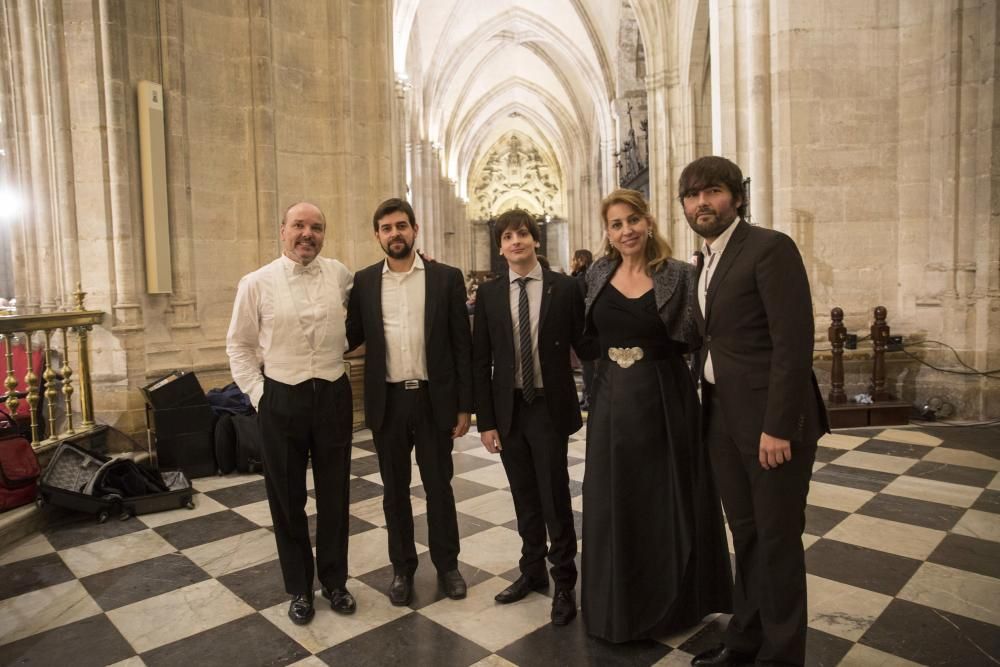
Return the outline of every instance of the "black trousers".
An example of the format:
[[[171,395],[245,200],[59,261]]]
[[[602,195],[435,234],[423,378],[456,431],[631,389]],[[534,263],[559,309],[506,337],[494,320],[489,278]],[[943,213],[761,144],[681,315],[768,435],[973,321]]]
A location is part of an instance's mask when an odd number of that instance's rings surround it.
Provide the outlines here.
[[[412,508],[410,498],[411,466],[411,451],[415,449],[417,462],[425,493],[431,559],[439,574],[456,569],[459,550],[459,538],[454,496],[451,486],[453,467],[451,455],[453,446],[450,431],[440,429],[434,421],[429,392],[425,385],[417,389],[405,389],[399,384],[388,384],[386,395],[386,405],[382,429],[372,431],[384,487],[383,505],[388,535],[389,556],[396,574],[413,575],[418,563],[415,547]]]
[[[316,566],[320,583],[329,588],[339,588],[345,584],[347,575],[349,509],[349,487],[352,415],[351,388],[346,375],[333,382],[315,379],[295,385],[287,385],[265,377],[265,387],[259,406],[267,494],[286,592],[293,595],[308,594],[314,590],[314,562],[306,513],[306,468],[311,457],[314,478],[317,509]]]
[[[802,537],[805,525],[805,507],[817,442],[792,442],[792,460],[768,471],[761,467],[757,451],[741,451],[727,429],[714,389],[707,381],[703,385],[703,400],[707,414],[705,439],[716,481],[733,538],[736,561],[733,616],[726,631],[725,644],[732,649],[757,655],[757,664],[804,665],[807,621],[806,575]]]
[[[544,396],[539,396],[530,404],[525,404],[518,390],[515,395],[513,416],[510,433],[501,433],[501,458],[509,481],[517,518],[518,531],[522,539],[522,554],[519,564],[522,574],[537,581],[544,580],[546,555],[551,565],[551,574],[557,589],[574,589],[577,578],[577,569],[574,561],[577,551],[577,541],[572,510],[567,465],[568,439],[558,432],[551,418]],[[546,528],[552,546],[546,546]]]

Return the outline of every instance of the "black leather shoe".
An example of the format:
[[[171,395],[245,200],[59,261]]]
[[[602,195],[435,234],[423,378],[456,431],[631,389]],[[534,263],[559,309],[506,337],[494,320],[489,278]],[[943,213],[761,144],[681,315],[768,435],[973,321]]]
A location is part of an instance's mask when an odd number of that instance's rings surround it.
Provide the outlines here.
[[[357,607],[356,602],[352,594],[344,587],[337,589],[330,589],[323,587],[322,592],[323,596],[329,600],[331,605],[332,610],[340,614],[349,615],[355,613]]]
[[[466,597],[467,591],[467,585],[463,578],[457,569],[438,575],[439,586],[448,598],[453,599],[462,599]]]
[[[737,667],[741,665],[752,665],[756,657],[752,655],[732,650],[722,644],[711,649],[700,653],[692,659],[691,664],[697,667]]]
[[[570,589],[561,589],[555,591],[553,598],[551,614],[551,621],[554,626],[563,626],[568,624],[577,614],[576,600],[574,591]]]
[[[406,606],[411,602],[413,593],[413,579],[411,575],[400,575],[396,574],[393,578],[388,592],[388,596],[392,605],[397,606]]]
[[[298,625],[304,625],[309,623],[313,618],[315,613],[312,594],[306,595],[296,595],[291,602],[288,611],[288,615],[291,621]]]
[[[496,603],[507,604],[519,601],[528,595],[531,591],[539,591],[547,589],[549,585],[547,576],[544,580],[539,580],[531,579],[522,574],[516,581],[495,596]]]

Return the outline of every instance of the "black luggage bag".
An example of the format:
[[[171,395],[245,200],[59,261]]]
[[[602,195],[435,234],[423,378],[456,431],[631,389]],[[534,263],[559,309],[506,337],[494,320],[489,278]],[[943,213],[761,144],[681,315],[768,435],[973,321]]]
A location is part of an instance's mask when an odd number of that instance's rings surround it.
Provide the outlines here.
[[[165,471],[161,475],[142,468],[128,459],[115,459],[91,453],[71,443],[62,443],[57,449],[38,485],[38,507],[49,504],[91,514],[102,524],[110,516],[115,515],[124,520],[136,515],[182,508],[194,509],[193,488],[182,471]],[[108,490],[101,481],[116,468],[120,471],[125,469],[133,473],[133,480],[138,496]],[[166,488],[144,493],[142,489]],[[134,478],[137,473],[142,478]]]

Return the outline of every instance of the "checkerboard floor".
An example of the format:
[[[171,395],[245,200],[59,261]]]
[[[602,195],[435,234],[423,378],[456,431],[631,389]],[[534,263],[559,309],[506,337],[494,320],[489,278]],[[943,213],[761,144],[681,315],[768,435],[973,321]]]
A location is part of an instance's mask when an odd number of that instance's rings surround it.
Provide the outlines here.
[[[495,605],[492,596],[516,578],[519,544],[507,482],[499,460],[484,451],[474,433],[456,441],[454,486],[462,541],[459,566],[471,588],[462,602],[440,598],[426,548],[422,546],[414,600],[408,608],[391,607],[384,593],[390,580],[378,468],[369,432],[358,433],[353,451],[349,586],[360,606],[354,617],[337,616],[318,597],[315,621],[301,628],[288,622],[263,482],[259,475],[196,479],[196,507],[99,525],[89,518],[53,512],[54,526],[0,553],[0,664],[71,665],[452,665],[688,665],[691,655],[716,644],[727,618],[718,615],[676,636],[618,646],[587,638],[581,618],[560,629],[548,624],[549,599],[537,593],[512,606]],[[808,665],[996,665],[1000,655],[1000,429],[939,428],[850,430],[827,436],[821,443],[809,496],[806,536],[809,596]],[[571,441],[569,466],[574,509],[579,523],[585,448],[582,431]],[[427,544],[423,489],[415,467],[412,492],[418,543]]]

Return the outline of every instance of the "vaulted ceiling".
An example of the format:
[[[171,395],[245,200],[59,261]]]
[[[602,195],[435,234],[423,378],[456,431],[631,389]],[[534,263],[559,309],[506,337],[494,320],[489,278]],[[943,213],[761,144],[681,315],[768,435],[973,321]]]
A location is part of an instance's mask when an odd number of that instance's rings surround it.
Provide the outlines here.
[[[622,11],[631,11],[617,0],[397,0],[394,15],[394,59],[397,78],[411,82],[413,91],[411,132],[441,147],[444,173],[456,181],[460,196],[468,196],[470,170],[504,137],[519,131],[556,160],[563,167],[592,158],[600,141],[610,146],[617,138],[612,102],[616,97],[615,68]]]

